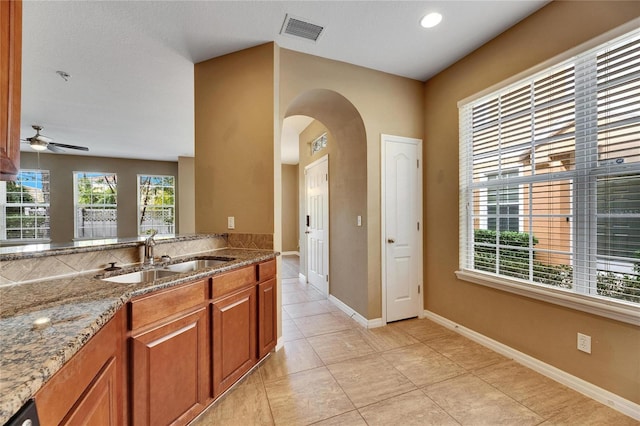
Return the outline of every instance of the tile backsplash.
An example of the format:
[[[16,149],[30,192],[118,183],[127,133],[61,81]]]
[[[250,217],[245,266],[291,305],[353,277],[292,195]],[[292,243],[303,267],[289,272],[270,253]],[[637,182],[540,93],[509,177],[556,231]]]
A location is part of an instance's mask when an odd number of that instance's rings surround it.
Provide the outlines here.
[[[253,234],[231,233],[228,236],[229,247],[234,248],[256,249],[269,250],[273,250],[274,246],[273,241],[273,234]]]
[[[17,283],[34,281],[49,278],[75,275],[83,273],[101,270],[108,266],[110,262],[115,262],[119,266],[128,266],[140,263],[143,255],[144,245],[136,247],[115,247],[111,249],[100,248],[95,251],[83,251],[74,253],[1,261],[0,266],[0,285],[7,285]],[[180,241],[166,241],[158,240],[155,249],[156,258],[166,254],[171,257],[187,256],[230,246],[225,236],[208,236],[203,238]]]

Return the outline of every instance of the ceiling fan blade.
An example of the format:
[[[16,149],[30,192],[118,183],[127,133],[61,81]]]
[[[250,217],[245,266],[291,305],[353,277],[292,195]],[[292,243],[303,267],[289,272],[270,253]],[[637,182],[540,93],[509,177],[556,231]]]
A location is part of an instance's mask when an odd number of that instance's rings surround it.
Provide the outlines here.
[[[48,143],[46,147],[47,150],[57,153],[61,153],[65,151],[56,146],[52,143]]]
[[[85,151],[89,151],[89,148],[87,147],[72,145],[50,142],[47,147],[55,146],[54,147],[70,149]]]

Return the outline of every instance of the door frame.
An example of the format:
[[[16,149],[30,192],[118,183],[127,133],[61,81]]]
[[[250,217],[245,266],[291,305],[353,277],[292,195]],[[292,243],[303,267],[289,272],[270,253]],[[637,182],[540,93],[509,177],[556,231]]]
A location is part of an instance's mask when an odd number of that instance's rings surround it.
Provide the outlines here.
[[[419,243],[417,248],[419,261],[418,273],[420,277],[420,287],[422,290],[419,294],[419,302],[417,316],[420,318],[424,317],[424,286],[423,247],[424,243],[423,236],[424,223],[423,210],[423,176],[422,140],[420,139],[397,136],[385,134],[381,134],[381,157],[380,161],[381,165],[381,196],[380,200],[381,212],[381,233],[380,237],[381,249],[381,283],[382,323],[387,325],[387,292],[386,261],[387,257],[386,228],[386,206],[385,202],[386,196],[386,149],[388,143],[409,143],[417,145],[418,149],[418,159],[421,165],[419,168],[419,176],[417,188],[417,215],[420,226],[419,229]]]
[[[329,154],[327,153],[304,167],[304,211],[303,218],[306,218],[307,214],[308,214],[307,171],[312,168],[323,162],[327,161],[327,205],[325,221],[326,225],[325,241],[326,269],[326,273],[327,277],[330,277],[330,264],[329,257],[330,253],[329,246],[330,222],[330,198],[329,200],[330,192],[329,184],[330,180],[329,159]],[[304,241],[305,251],[305,277],[306,283],[309,283],[309,267],[308,256],[309,250],[307,234],[305,233]],[[327,286],[326,296],[330,295],[330,278],[327,278],[326,282]],[[306,228],[305,222],[303,227]]]

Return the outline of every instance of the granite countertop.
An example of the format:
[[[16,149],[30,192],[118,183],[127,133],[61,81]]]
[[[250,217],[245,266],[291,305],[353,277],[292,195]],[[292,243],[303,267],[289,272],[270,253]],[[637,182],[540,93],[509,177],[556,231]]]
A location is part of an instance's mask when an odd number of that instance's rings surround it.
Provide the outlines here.
[[[0,424],[4,424],[29,399],[105,324],[113,317],[118,310],[134,297],[208,276],[276,257],[278,253],[266,250],[228,249],[219,249],[180,259],[186,260],[203,256],[222,256],[236,259],[225,264],[192,272],[176,274],[150,283],[124,284],[99,280],[91,273],[56,279],[51,279],[0,287]],[[33,330],[33,321],[43,317],[51,318],[51,326],[41,330]]]

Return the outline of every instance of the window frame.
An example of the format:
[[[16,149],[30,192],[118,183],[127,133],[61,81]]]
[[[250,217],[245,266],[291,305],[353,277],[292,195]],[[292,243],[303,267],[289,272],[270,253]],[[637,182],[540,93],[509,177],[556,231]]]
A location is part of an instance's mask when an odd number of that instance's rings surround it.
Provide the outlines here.
[[[173,209],[173,222],[170,226],[174,229],[172,233],[166,233],[158,232],[158,235],[175,235],[176,225],[176,196],[177,182],[176,176],[170,175],[160,175],[154,174],[142,173],[137,175],[136,179],[137,195],[137,235],[143,237],[149,234],[141,231],[142,211],[143,206],[141,202],[141,177],[162,178],[160,179],[169,178],[173,178],[173,204],[169,205],[162,204],[161,208],[166,209],[170,208]],[[162,188],[166,187],[164,184]]]
[[[574,288],[570,290],[530,282],[506,276],[479,271],[473,268],[473,236],[474,224],[470,217],[474,209],[472,157],[469,152],[472,148],[463,138],[462,130],[460,136],[460,208],[459,233],[460,237],[459,260],[459,269],[455,273],[459,279],[524,296],[633,324],[640,325],[640,304],[598,295],[594,273],[584,288],[579,288],[577,281],[574,277]],[[535,75],[558,66],[575,56],[606,44],[616,42],[615,38],[621,35],[627,37],[638,32],[626,25],[602,37],[592,40],[581,46],[516,76],[501,84],[492,87],[472,97],[459,101],[459,120],[461,128],[464,121],[469,119],[462,110],[464,106],[498,93]],[[576,172],[566,176],[560,176],[554,180],[571,180],[574,188],[571,192],[571,208],[573,215],[581,214],[576,207],[582,198],[583,206],[596,189],[597,178],[601,175],[602,165],[598,164],[597,136],[590,142],[596,144],[591,157],[585,156],[582,173]],[[597,250],[589,250],[588,244],[582,243],[583,252],[572,251],[573,256],[582,256],[583,261],[589,262],[595,259]],[[621,172],[636,175],[640,170],[640,164],[621,164],[618,168]],[[575,226],[571,226],[570,242],[575,245],[580,234]],[[597,217],[597,206],[585,214]],[[574,276],[585,272],[575,267],[576,262],[572,262],[574,268]],[[607,176],[616,176],[615,169],[609,166]],[[575,190],[577,184],[588,184],[580,186],[587,189],[580,192]],[[595,235],[595,225],[590,225],[589,235]],[[574,217],[574,223],[579,221]],[[485,198],[488,191],[484,191]]]
[[[8,203],[6,196],[6,182],[3,182],[2,196],[0,204],[0,220],[2,224],[0,227],[0,242],[4,244],[37,243],[47,243],[51,241],[50,234],[50,223],[51,219],[50,200],[50,188],[48,194],[49,202],[19,203]],[[44,207],[47,213],[44,217],[48,217],[49,227],[48,237],[44,238],[7,238],[7,231],[6,222],[7,216],[6,211],[7,207],[17,207],[21,208],[32,206],[37,208]],[[20,177],[22,173],[35,173],[40,174],[39,181],[43,183],[42,175],[46,173],[49,185],[51,184],[51,172],[48,170],[34,169],[20,169],[15,182],[21,182]],[[43,229],[36,226],[32,228],[36,234],[38,229]],[[21,226],[21,234],[24,232]]]
[[[90,171],[73,171],[73,206],[74,234],[74,241],[94,240],[118,238],[118,217],[117,219],[118,206],[117,173],[110,172]],[[95,236],[79,236],[78,209],[83,206],[95,206],[107,207],[108,206],[113,208],[116,212],[115,229],[115,235]],[[84,203],[80,205],[78,200],[79,196],[78,189],[78,178],[80,174],[89,175],[114,176],[116,179],[115,204],[109,204],[105,203],[97,204],[92,203],[88,204]]]

